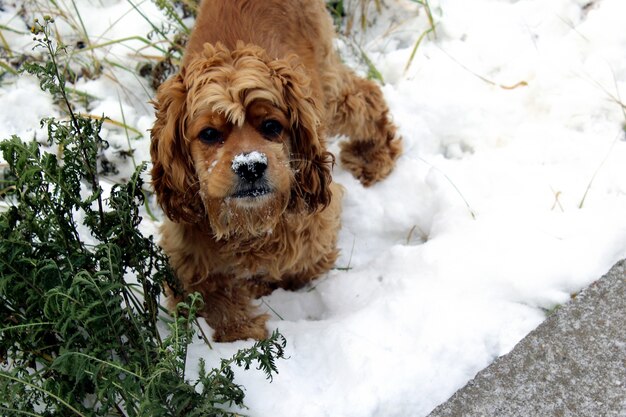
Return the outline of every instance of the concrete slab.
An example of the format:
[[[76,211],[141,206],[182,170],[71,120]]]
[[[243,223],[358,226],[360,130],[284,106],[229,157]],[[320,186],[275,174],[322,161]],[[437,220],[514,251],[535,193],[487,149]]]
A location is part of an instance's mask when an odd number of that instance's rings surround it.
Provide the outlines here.
[[[626,260],[618,263],[604,276],[577,295],[573,300],[559,309],[519,343],[510,353],[499,358],[456,393],[445,403],[436,408],[428,417],[499,417],[518,416],[541,417],[547,416],[564,417],[626,417]]]

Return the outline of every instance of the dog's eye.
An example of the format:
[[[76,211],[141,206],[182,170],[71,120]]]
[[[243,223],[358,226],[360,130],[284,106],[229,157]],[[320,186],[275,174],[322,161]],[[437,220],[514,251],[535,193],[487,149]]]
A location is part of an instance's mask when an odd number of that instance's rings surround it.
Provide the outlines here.
[[[218,143],[223,142],[223,133],[217,129],[211,128],[206,128],[201,131],[198,136],[200,140],[207,144],[214,144]]]
[[[268,119],[261,123],[259,130],[265,136],[269,138],[273,138],[280,135],[283,131],[283,127],[279,121],[271,119]]]

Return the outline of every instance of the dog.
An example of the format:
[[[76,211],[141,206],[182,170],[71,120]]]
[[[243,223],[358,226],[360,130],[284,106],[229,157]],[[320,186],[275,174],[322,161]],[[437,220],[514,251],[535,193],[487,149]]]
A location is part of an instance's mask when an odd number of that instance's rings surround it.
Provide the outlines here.
[[[167,217],[162,226],[161,245],[182,286],[182,294],[170,297],[170,308],[189,293],[200,292],[205,302],[200,313],[214,330],[213,339],[220,342],[265,338],[267,314],[260,314],[252,301],[278,288],[298,289],[331,269],[339,255],[336,244],[340,221],[342,188],[331,180],[331,171],[336,158],[327,150],[327,135],[345,135],[350,139],[340,145],[340,162],[366,187],[388,176],[401,152],[401,143],[378,84],[359,77],[342,63],[333,48],[334,26],[322,0],[203,0],[178,73],[159,86],[154,103],[156,119],[151,132],[152,181],[157,200]]]

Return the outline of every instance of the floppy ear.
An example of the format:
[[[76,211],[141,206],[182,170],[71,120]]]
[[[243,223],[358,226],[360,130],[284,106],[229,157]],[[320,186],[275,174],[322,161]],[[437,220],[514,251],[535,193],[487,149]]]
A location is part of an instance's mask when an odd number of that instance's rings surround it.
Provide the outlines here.
[[[287,106],[290,123],[292,147],[291,164],[295,177],[295,183],[292,189],[290,207],[297,210],[303,209],[312,212],[325,207],[330,203],[331,195],[330,186],[331,180],[331,169],[334,162],[334,156],[326,150],[325,140],[321,122],[322,113],[318,105],[313,98],[309,78],[294,57],[290,57],[285,60],[270,61],[268,65],[273,72],[276,82],[280,83]]]
[[[156,121],[151,131],[151,156],[153,164],[152,173],[152,183],[156,193],[158,202],[166,214],[171,220],[180,222],[195,223],[205,218],[205,211],[199,194],[198,181],[193,164],[184,135],[184,127],[186,115],[186,96],[187,92],[183,82],[184,68],[178,74],[164,82],[159,88],[153,104],[156,111]]]

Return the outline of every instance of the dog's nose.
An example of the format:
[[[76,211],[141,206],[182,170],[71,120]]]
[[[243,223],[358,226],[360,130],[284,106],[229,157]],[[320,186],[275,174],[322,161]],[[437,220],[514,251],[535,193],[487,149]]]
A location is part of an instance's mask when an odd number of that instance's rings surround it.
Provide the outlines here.
[[[261,178],[264,174],[267,168],[267,158],[265,154],[255,151],[252,152],[238,155],[233,159],[232,166],[233,171],[243,180],[249,183],[252,183]]]
[[[267,164],[262,162],[252,162],[254,163],[244,164],[239,166],[236,171],[237,175],[242,179],[247,182],[252,183],[262,177],[267,167]]]

